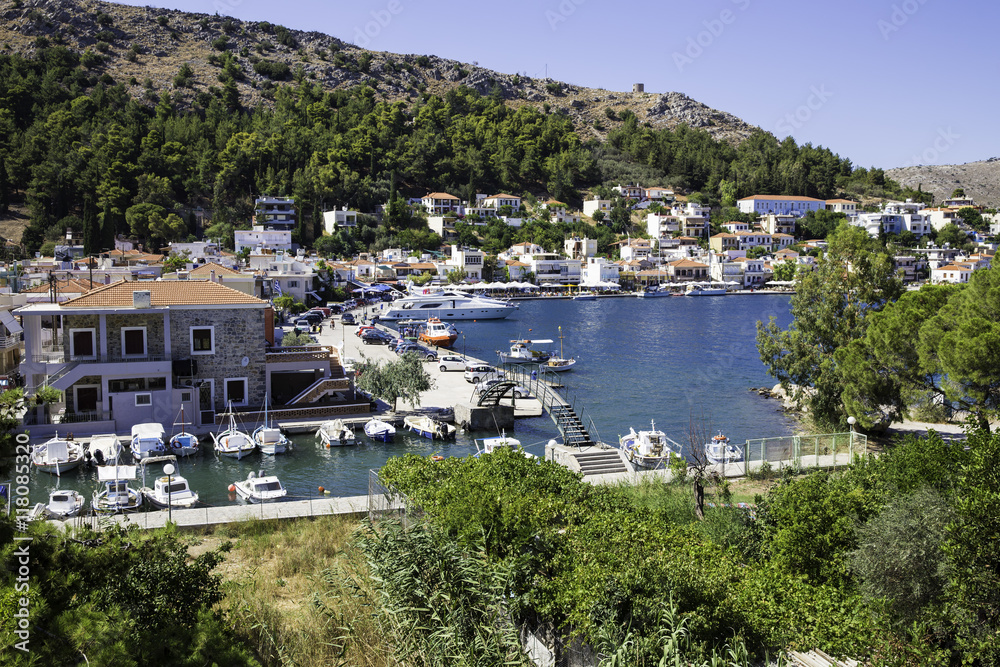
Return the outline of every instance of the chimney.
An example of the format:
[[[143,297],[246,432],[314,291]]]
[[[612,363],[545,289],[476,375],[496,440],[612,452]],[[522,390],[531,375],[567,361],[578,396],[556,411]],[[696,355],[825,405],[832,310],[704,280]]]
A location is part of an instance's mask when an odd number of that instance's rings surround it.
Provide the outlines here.
[[[133,293],[133,308],[151,308],[151,292],[148,290],[135,290]]]
[[[210,274],[210,278],[211,282],[216,282],[216,276],[215,271],[216,270],[212,269]]]

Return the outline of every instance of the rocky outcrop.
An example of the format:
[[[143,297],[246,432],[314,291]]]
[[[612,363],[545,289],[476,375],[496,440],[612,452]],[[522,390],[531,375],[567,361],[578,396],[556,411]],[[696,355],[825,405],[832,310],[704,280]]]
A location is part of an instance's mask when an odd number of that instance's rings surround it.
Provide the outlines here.
[[[993,208],[1000,206],[1000,158],[994,157],[986,160],[956,165],[924,165],[910,166],[886,170],[886,175],[902,185],[932,193],[936,203],[949,198],[955,189],[961,188],[979,204]]]

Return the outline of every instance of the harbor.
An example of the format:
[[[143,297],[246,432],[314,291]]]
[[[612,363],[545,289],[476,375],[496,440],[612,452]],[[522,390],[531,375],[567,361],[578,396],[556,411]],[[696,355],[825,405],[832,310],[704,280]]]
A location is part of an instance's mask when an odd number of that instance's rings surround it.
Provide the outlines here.
[[[505,320],[457,322],[460,333],[450,353],[496,365],[511,341],[531,337],[557,340],[562,326],[564,355],[579,360],[573,370],[536,381],[557,384],[556,392],[586,425],[593,442],[604,442],[617,451],[618,438],[632,427],[645,428],[651,420],[686,446],[699,441],[688,437],[694,426],[708,434],[722,428],[735,442],[793,433],[794,422],[779,409],[779,404],[747,390],[768,382],[753,345],[754,322],[771,314],[787,319],[787,297],[770,295],[752,299],[600,299],[596,301],[548,300],[521,301],[517,312]],[[252,455],[241,460],[216,457],[209,444],[199,456],[177,459],[177,470],[200,495],[202,504],[223,509],[245,506],[227,491],[230,485],[251,473],[278,476],[288,490],[288,499],[275,505],[312,500],[315,511],[320,486],[334,498],[358,497],[367,494],[369,470],[378,470],[388,457],[411,453],[423,456],[469,456],[477,451],[476,440],[498,434],[501,429],[459,430],[454,440],[428,440],[400,430],[394,443],[371,442],[360,429],[370,414],[345,415],[343,419],[357,429],[355,446],[320,447],[313,432],[320,422],[297,419],[278,421],[295,446],[291,453],[274,456]],[[422,394],[418,406],[400,401],[396,413],[380,402],[380,417],[401,424],[404,416],[473,402],[474,386],[459,372],[443,372],[429,362],[424,365],[435,386]],[[528,452],[543,458],[551,440],[561,446],[563,434],[535,396],[512,400],[515,422],[512,432]],[[316,335],[319,343],[340,348],[345,360],[395,358],[386,346],[363,344],[352,326],[343,326],[337,318]],[[73,488],[88,498],[98,484],[93,468],[82,467],[59,478],[34,472],[31,482],[32,502],[42,502],[53,488]],[[608,476],[594,474],[593,481],[627,480],[632,472]],[[675,373],[678,367],[689,369],[682,378]],[[532,382],[527,366],[525,383]]]

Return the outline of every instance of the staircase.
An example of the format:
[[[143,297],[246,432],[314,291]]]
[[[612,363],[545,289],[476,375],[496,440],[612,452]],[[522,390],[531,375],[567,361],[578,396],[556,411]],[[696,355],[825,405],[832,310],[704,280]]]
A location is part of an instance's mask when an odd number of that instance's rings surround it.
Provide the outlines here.
[[[350,384],[348,379],[342,378],[322,378],[313,383],[299,394],[285,404],[290,405],[314,403],[324,397],[337,391],[344,391],[349,389]]]
[[[552,417],[563,436],[563,443],[568,446],[583,447],[590,446],[594,444],[588,431],[573,409],[567,405],[553,405],[548,409]]]
[[[67,381],[63,381],[82,363],[78,360],[69,362],[60,367],[57,371],[46,378],[43,385],[25,388],[25,395],[29,398],[35,395],[41,386],[49,386],[59,390],[64,391],[83,375],[83,373],[75,374]]]
[[[611,448],[595,449],[573,453],[572,455],[577,461],[584,476],[620,473],[629,472],[629,469],[624,462],[619,449]]]

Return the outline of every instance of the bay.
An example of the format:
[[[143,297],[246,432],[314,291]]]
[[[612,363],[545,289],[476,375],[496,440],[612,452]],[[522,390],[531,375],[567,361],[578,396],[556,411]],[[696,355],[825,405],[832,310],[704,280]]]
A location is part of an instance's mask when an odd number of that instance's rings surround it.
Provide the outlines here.
[[[565,387],[561,390],[602,440],[614,444],[629,428],[648,429],[651,423],[684,446],[702,443],[719,429],[739,444],[747,439],[791,434],[795,425],[775,401],[762,398],[748,388],[774,385],[759,357],[754,343],[756,322],[773,316],[783,328],[791,322],[788,295],[754,295],[718,297],[602,298],[592,301],[545,299],[519,301],[519,310],[505,320],[456,322],[461,332],[453,351],[496,363],[498,351],[507,349],[514,338],[553,339],[539,348],[558,351],[561,328],[564,355],[579,358],[573,370],[559,375]],[[312,434],[293,436],[296,451],[273,458],[256,453],[240,461],[216,457],[207,443],[201,456],[178,461],[177,468],[208,505],[220,505],[235,502],[227,487],[253,470],[278,475],[294,498],[316,497],[320,485],[337,497],[367,494],[369,470],[381,467],[388,457],[411,453],[419,455],[467,456],[477,451],[473,439],[497,435],[491,432],[460,433],[454,442],[429,441],[399,430],[395,443],[371,443],[359,429],[357,446],[323,448]],[[98,483],[94,469],[82,467],[59,478],[32,471],[31,502],[46,502],[49,491],[58,487],[78,489],[88,500]],[[543,455],[546,442],[560,435],[550,418],[544,417],[517,420],[514,434],[531,454]]]

